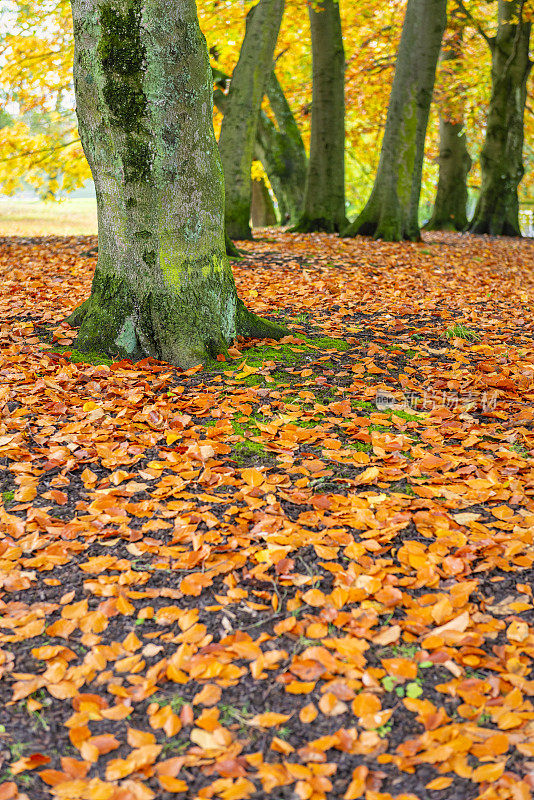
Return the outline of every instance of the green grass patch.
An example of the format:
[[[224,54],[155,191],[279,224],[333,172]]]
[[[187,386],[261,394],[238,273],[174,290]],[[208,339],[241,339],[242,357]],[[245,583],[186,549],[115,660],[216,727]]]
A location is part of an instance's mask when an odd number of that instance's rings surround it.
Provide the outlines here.
[[[457,323],[450,327],[446,330],[445,335],[447,339],[460,338],[469,341],[480,341],[481,337],[474,331],[468,328],[464,324]]]

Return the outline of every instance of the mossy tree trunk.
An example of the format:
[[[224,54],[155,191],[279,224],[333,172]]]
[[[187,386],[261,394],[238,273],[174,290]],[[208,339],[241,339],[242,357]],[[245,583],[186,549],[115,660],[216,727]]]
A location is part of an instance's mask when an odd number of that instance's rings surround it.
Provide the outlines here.
[[[282,224],[296,225],[302,213],[308,164],[305,147],[298,125],[276,75],[273,70],[267,83],[266,94],[276,120],[276,126],[263,111],[261,112],[257,135],[255,152],[262,164],[269,179],[278,203]]]
[[[371,195],[363,211],[347,230],[346,235],[369,235],[389,241],[420,240],[418,213],[426,132],[435,79],[436,68],[446,21],[446,0],[408,0],[396,64],[378,170]]]
[[[253,156],[260,160],[268,177],[277,201],[282,223],[296,224],[301,215],[307,171],[307,155],[298,125],[279,82],[273,70],[267,83],[266,93],[277,124],[261,109],[258,125]],[[212,69],[217,86],[214,92],[214,103],[224,116],[228,105],[228,97],[224,90],[229,77],[217,69]]]
[[[434,207],[432,216],[425,226],[425,230],[463,231],[468,227],[467,208],[468,197],[467,178],[472,165],[472,161],[467,148],[467,139],[463,122],[454,122],[441,117],[439,125],[440,144],[439,157],[439,178]]]
[[[425,226],[426,230],[464,231],[468,227],[467,208],[468,197],[467,178],[473,162],[467,148],[467,139],[464,125],[462,101],[455,98],[448,98],[453,107],[441,109],[439,128],[439,178],[434,207],[432,216]],[[440,60],[445,66],[453,71],[462,57],[462,27],[458,25],[451,30],[451,34],[441,51]]]
[[[273,226],[277,224],[277,220],[274,205],[268,188],[263,178],[252,180],[252,192],[251,215],[252,224],[253,228]]]
[[[310,154],[303,207],[300,219],[294,230],[303,232],[319,231],[339,232],[346,226],[345,203],[345,86],[345,62],[339,0],[309,0],[308,5],[311,30],[313,67],[312,114],[310,148]]]
[[[253,158],[261,104],[264,94],[267,80],[272,70],[273,57],[284,9],[284,0],[261,0],[247,15],[245,36],[241,48],[239,59],[232,76],[219,141],[219,146],[224,170],[226,194],[225,217],[227,234],[232,239],[251,239],[250,219],[251,199],[251,177],[250,172]]]
[[[186,368],[224,351],[236,334],[275,336],[283,331],[248,312],[238,297],[225,252],[224,225],[224,184],[212,119],[212,79],[205,40],[199,29],[195,0],[184,0],[171,4],[163,0],[72,0],[75,43],[74,73],[78,120],[83,146],[94,177],[98,205],[99,255],[90,298],[70,317],[71,323],[80,326],[76,346],[83,351],[93,350],[134,359],[153,356]]]
[[[524,113],[527,94],[527,81],[532,64],[529,58],[529,47],[531,24],[523,19],[523,0],[498,0],[498,27],[496,37],[491,41],[492,59],[492,91],[488,113],[485,140],[480,158],[482,175],[481,188],[470,230],[474,233],[513,236],[520,236],[518,187],[523,176]]]

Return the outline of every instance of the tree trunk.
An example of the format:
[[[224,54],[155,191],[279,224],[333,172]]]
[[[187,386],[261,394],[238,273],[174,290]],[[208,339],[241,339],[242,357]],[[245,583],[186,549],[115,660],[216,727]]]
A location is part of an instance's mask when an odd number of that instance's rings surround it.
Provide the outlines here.
[[[238,297],[225,252],[223,176],[212,121],[212,79],[205,40],[199,29],[195,0],[179,0],[171,5],[164,0],[72,0],[75,41],[74,75],[79,125],[84,150],[92,171],[97,195],[99,230],[99,256],[90,297],[68,320],[80,327],[76,346],[83,351],[93,350],[134,359],[152,356],[186,368],[224,351],[236,334],[275,336],[282,334],[282,330],[248,312]]]
[[[252,182],[252,193],[251,214],[252,224],[253,228],[257,228],[273,226],[277,224],[276,215],[272,199],[267,186],[263,179],[254,179]]]
[[[258,127],[255,151],[267,174],[277,200],[282,224],[296,224],[302,212],[307,171],[307,159],[305,147],[296,121],[283,91],[274,72],[272,72],[266,88],[266,93],[278,127],[277,128],[267,115],[262,110]]]
[[[498,0],[498,28],[496,36],[491,42],[492,52],[492,89],[486,129],[486,136],[480,159],[482,174],[481,189],[471,226],[471,232],[481,234],[520,236],[518,187],[524,173],[523,160],[524,118],[527,90],[527,80],[530,72],[529,47],[531,24],[523,20],[523,0]]]
[[[467,148],[467,139],[464,127],[463,106],[452,111],[443,110],[440,114],[439,134],[440,138],[438,187],[432,216],[425,226],[426,230],[464,231],[468,227],[467,210],[468,195],[467,184],[467,177],[473,163]],[[457,26],[451,32],[449,40],[442,50],[440,60],[445,63],[449,63],[453,66],[462,58],[462,26]],[[455,99],[449,98],[453,103]]]
[[[301,215],[307,171],[307,159],[305,147],[296,121],[280,84],[273,70],[267,83],[266,92],[278,126],[274,124],[265,112],[261,109],[258,125],[254,150],[254,157],[260,160],[268,177],[277,201],[282,224],[295,224]],[[228,106],[228,95],[224,93],[225,83],[231,79],[219,70],[213,67],[213,74],[217,87],[214,91],[214,103],[224,117]]]
[[[232,77],[220,134],[219,145],[224,170],[226,194],[225,216],[227,233],[231,239],[251,239],[250,219],[251,197],[251,169],[261,104],[267,80],[272,70],[273,57],[284,8],[284,0],[261,0],[247,15],[246,31],[239,58]]]
[[[434,207],[432,216],[425,226],[425,230],[463,231],[468,227],[467,210],[468,193],[467,186],[467,177],[472,165],[472,160],[467,149],[467,141],[463,122],[455,123],[441,117],[439,127],[440,141],[439,164],[439,178]]]
[[[312,45],[313,67],[312,117],[311,128],[310,155],[302,215],[295,229],[304,232],[319,231],[340,232],[346,226],[345,203],[345,170],[344,166],[345,126],[345,101],[344,96],[345,60],[339,4],[339,0],[308,0]]]
[[[411,240],[417,242],[420,238],[418,216],[425,138],[438,58],[446,22],[446,0],[408,0],[396,64],[378,170],[371,196],[361,214],[347,230],[346,235],[369,235],[389,241]]]

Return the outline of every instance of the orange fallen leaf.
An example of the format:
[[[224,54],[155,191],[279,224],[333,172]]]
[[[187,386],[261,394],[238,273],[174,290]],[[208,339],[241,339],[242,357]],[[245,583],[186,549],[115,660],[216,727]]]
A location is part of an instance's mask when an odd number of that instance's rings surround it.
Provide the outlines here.
[[[250,725],[258,727],[267,728],[280,725],[290,719],[291,715],[274,712],[266,712],[254,716],[250,721]]]
[[[425,788],[436,791],[445,789],[449,787],[453,782],[453,778],[448,776],[442,776],[432,780],[424,786]]]
[[[164,775],[160,775],[158,778],[160,784],[165,791],[173,793],[182,793],[188,791],[188,784],[184,780],[169,776]]]

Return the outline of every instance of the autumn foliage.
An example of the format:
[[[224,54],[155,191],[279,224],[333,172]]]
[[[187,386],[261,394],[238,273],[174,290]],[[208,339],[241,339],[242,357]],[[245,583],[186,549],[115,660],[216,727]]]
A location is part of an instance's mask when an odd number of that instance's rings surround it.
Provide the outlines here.
[[[93,364],[70,348],[75,332],[60,321],[89,291],[96,242],[86,239],[3,240],[1,253],[0,601],[0,798],[122,800],[178,797],[409,800],[444,797],[528,800],[534,787],[533,574],[533,361],[531,308],[534,297],[534,259],[530,244],[454,235],[427,235],[425,245],[396,245],[268,232],[268,238],[247,244],[247,257],[235,270],[240,294],[259,315],[277,314],[293,331],[283,342],[236,342],[229,361],[184,372],[154,361]]]

